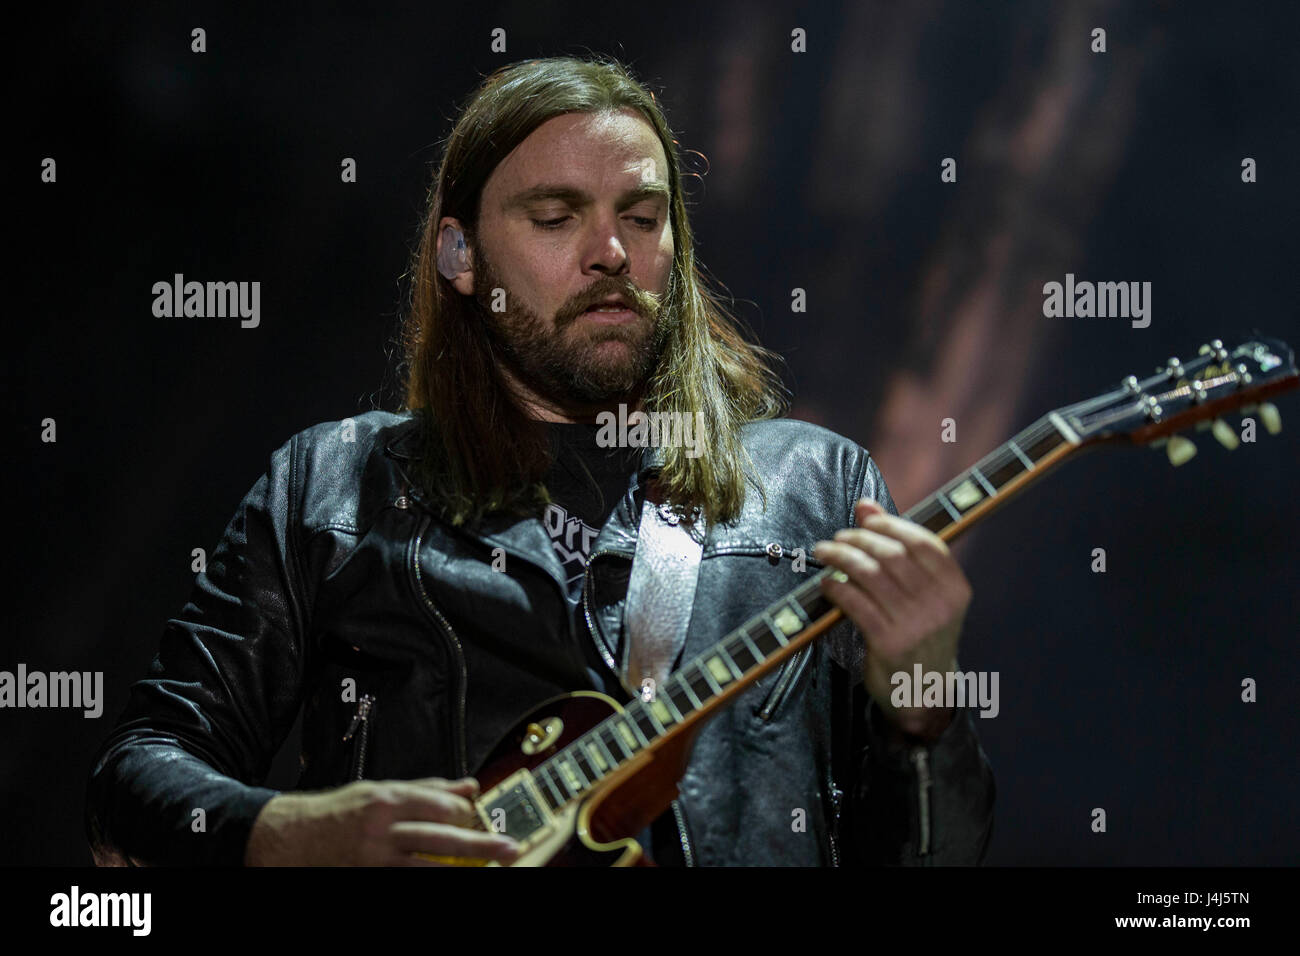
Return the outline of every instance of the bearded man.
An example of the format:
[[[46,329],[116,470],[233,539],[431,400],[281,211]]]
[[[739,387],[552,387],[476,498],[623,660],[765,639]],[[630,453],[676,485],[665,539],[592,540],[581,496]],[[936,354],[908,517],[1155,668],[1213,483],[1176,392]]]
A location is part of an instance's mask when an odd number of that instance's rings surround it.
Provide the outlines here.
[[[671,676],[824,567],[816,598],[841,608],[846,619],[716,708],[698,728],[670,798],[654,803],[635,779],[627,788],[653,807],[633,836],[642,858],[660,865],[977,864],[990,838],[995,785],[968,710],[891,705],[891,675],[953,670],[971,587],[939,537],[900,517],[866,449],[823,428],[789,419],[771,353],[749,342],[699,276],[675,140],[653,95],[615,61],[556,58],[513,64],[489,76],[466,104],[445,146],[411,272],[403,408],[315,425],[288,439],[244,500],[96,762],[89,784],[87,830],[98,863],[441,865],[461,861],[516,862],[530,830],[486,825],[474,773],[523,713],[557,695],[594,690],[625,703],[663,691],[654,721],[609,739],[577,764],[587,785],[716,691],[718,696],[765,652],[741,637],[690,689]],[[304,723],[299,787],[282,793],[260,785],[301,709]],[[573,771],[527,788],[551,812],[580,793]],[[806,625],[787,603],[778,644]],[[626,425],[647,415],[663,427],[634,439]]]

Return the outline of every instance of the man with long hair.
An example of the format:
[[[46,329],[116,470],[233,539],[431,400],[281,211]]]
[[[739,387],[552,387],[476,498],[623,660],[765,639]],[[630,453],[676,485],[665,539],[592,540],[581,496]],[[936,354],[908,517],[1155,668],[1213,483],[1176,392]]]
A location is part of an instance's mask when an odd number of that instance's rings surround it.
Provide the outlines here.
[[[520,845],[476,821],[474,771],[517,718],[551,696],[583,689],[650,700],[670,672],[794,589],[808,566],[835,568],[821,586],[846,620],[736,698],[700,730],[672,803],[636,837],[645,856],[660,864],[978,863],[992,831],[993,779],[967,711],[894,705],[893,675],[952,671],[971,587],[940,538],[900,517],[868,452],[828,430],[788,419],[772,354],[748,341],[700,277],[684,198],[678,146],[653,95],[616,61],[564,57],[515,63],[490,75],[466,103],[445,146],[411,271],[411,302],[404,332],[406,407],[307,428],[283,445],[243,503],[180,618],[170,621],[149,677],[141,681],[91,775],[87,828],[98,861],[435,864],[455,859],[513,861]],[[300,789],[282,794],[257,785],[300,708],[305,708]],[[649,578],[661,529],[696,551],[687,578]],[[693,601],[679,609],[680,643],[628,623],[693,591]],[[200,835],[189,825],[196,806],[208,822]],[[665,700],[659,721],[683,719]]]

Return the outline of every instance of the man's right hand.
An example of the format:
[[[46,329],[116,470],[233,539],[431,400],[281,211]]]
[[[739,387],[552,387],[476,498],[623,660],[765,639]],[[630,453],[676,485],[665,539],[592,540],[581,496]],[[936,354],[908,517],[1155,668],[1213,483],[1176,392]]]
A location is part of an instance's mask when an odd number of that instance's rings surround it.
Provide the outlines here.
[[[516,858],[519,844],[504,835],[469,829],[476,816],[470,801],[480,790],[473,777],[451,782],[439,777],[414,780],[357,781],[332,790],[279,794],[264,805],[253,826],[245,854],[245,864],[265,866],[288,865],[436,866],[441,864],[415,854],[509,862]]]

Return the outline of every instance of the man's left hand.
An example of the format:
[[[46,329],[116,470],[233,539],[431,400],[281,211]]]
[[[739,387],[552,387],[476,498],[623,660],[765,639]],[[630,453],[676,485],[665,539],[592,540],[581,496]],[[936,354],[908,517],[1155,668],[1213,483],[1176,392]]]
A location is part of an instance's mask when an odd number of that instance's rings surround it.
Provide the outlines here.
[[[915,663],[920,663],[923,672],[936,671],[942,673],[955,669],[958,641],[973,589],[942,538],[919,525],[887,513],[879,503],[862,498],[855,506],[856,527],[836,532],[833,541],[818,541],[813,550],[816,559],[848,576],[847,582],[828,575],[823,582],[823,593],[843,611],[865,637],[864,681],[869,694],[900,730],[930,741],[938,737],[953,718],[953,708],[895,707],[891,702],[892,676],[902,670],[911,682]]]

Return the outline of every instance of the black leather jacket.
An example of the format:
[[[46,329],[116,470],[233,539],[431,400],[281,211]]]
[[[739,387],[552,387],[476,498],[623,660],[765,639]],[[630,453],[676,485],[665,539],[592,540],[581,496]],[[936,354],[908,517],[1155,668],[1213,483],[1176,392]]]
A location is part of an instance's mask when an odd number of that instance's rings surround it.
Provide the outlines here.
[[[562,566],[540,521],[496,519],[470,532],[437,519],[409,480],[420,432],[412,415],[375,411],[305,429],[273,452],[269,468],[243,500],[179,616],[167,622],[159,653],[94,762],[87,793],[87,834],[98,862],[241,864],[252,822],[276,791],[258,786],[304,706],[300,789],[317,789],[365,779],[472,775],[500,735],[533,706],[554,695],[591,686],[589,662],[602,662],[613,685],[644,480],[658,460],[651,448],[592,548],[580,621],[567,614]],[[991,834],[995,783],[968,710],[961,710],[937,742],[924,746],[898,736],[866,694],[860,678],[861,639],[846,621],[750,689],[700,732],[675,805],[655,826],[658,861],[698,865],[973,864],[981,861]],[[751,490],[739,521],[709,529],[683,661],[691,658],[797,585],[796,548],[813,570],[812,544],[853,523],[852,502],[866,495],[897,513],[879,471],[864,448],[819,427],[791,419],[746,425],[745,443],[766,488],[767,502]],[[492,570],[493,554],[506,556],[506,573]],[[357,720],[363,698],[370,699],[365,721]]]

